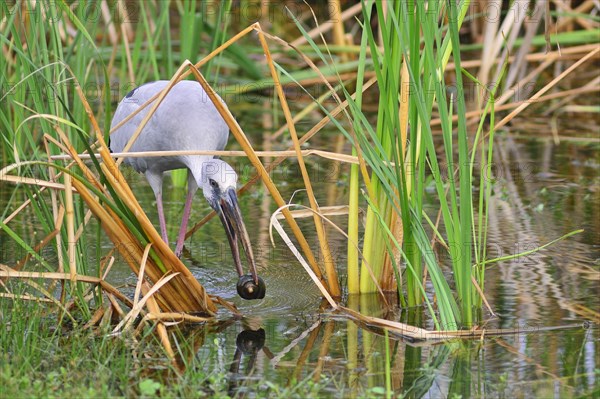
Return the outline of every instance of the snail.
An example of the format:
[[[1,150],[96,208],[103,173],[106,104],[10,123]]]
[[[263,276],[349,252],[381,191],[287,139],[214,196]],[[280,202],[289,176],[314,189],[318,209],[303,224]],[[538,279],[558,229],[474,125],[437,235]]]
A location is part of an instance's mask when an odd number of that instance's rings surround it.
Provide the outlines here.
[[[261,299],[265,297],[266,287],[265,283],[263,279],[257,276],[258,284],[256,284],[255,280],[251,274],[241,275],[237,283],[237,291],[239,296],[244,299],[248,300]]]

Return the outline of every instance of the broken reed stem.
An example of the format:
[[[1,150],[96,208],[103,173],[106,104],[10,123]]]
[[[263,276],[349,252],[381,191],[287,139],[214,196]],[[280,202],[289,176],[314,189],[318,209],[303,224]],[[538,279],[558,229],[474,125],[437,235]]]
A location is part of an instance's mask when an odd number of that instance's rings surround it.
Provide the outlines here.
[[[194,323],[203,323],[211,320],[211,318],[201,317],[187,314],[183,313],[169,312],[163,312],[161,313],[149,313],[144,316],[142,322],[148,321],[155,320],[163,322],[182,322],[182,321]]]
[[[144,280],[144,274],[145,268],[150,250],[153,243],[149,243],[145,246],[143,257],[141,261],[140,268],[138,275],[138,280],[136,284],[136,287],[134,295],[134,307],[136,307],[140,296],[142,283]]]
[[[135,300],[133,308],[131,310],[112,331],[116,333],[122,330],[128,330],[137,317],[142,311],[144,306],[150,299],[154,299],[153,295],[163,286],[168,283],[171,279],[175,278],[178,274],[172,274],[164,276],[146,292],[144,290],[144,295],[138,302],[138,297],[134,298]],[[143,272],[140,267],[140,273],[138,281],[140,284],[147,284],[147,281],[143,277]]]
[[[348,100],[342,101],[335,90],[331,85],[328,80],[321,72],[318,66],[308,57],[293,45],[276,36],[260,30],[261,35],[274,41],[296,52],[306,63],[320,78],[322,83],[326,85],[332,97],[336,100],[339,105],[336,109],[345,114],[349,122],[352,123],[352,119],[346,110]],[[362,151],[359,146],[354,146],[359,160],[360,170],[367,187],[370,187],[370,180],[366,165],[362,155]],[[362,92],[365,91],[378,80],[374,75],[368,82],[363,85]],[[354,143],[358,142],[354,130],[350,129],[350,134]],[[302,139],[308,136],[307,140],[313,136],[308,134],[314,131],[317,125],[304,135]],[[355,92],[351,97],[355,100],[356,96]],[[337,114],[331,113],[331,117],[335,117]],[[369,194],[372,195],[371,190],[369,190]],[[324,117],[329,119],[329,116]]]
[[[287,246],[307,272],[321,291],[324,297],[334,309],[338,306],[330,295],[325,291],[323,286],[315,277],[311,269],[310,269],[285,232],[278,221],[279,217],[279,213],[283,211],[284,207],[288,209],[294,205],[313,215],[316,213],[311,208],[295,204],[288,204],[278,209],[271,215],[269,231],[271,242],[274,247],[274,242],[271,227],[274,226]],[[362,252],[359,247],[358,242],[354,241],[346,232],[321,213],[317,215],[326,222],[348,240],[363,257]],[[376,280],[371,267],[365,259],[365,264],[369,273],[374,280],[375,285],[383,300],[386,306],[390,306],[389,305],[381,287]]]
[[[104,161],[113,162],[111,170],[106,163],[102,163],[101,167],[106,176],[108,181],[128,208],[133,212],[142,229],[153,245],[166,270],[160,270],[157,264],[149,268],[147,274],[155,284],[167,271],[180,272],[180,277],[165,287],[163,295],[159,296],[168,302],[167,310],[181,310],[194,312],[208,310],[210,314],[216,312],[216,308],[206,293],[204,289],[170,249],[160,236],[135,198],[124,178],[108,154],[107,150],[103,149],[101,153]],[[131,236],[129,240],[136,248],[135,261],[129,263],[134,271],[139,272],[139,265],[142,259],[138,242]],[[197,309],[199,304],[202,309]]]

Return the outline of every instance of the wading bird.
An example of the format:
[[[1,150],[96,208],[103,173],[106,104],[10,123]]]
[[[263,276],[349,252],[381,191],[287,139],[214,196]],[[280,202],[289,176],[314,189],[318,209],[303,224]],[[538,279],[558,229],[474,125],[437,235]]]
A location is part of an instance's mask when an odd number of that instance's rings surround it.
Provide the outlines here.
[[[124,162],[146,177],[155,194],[162,238],[168,245],[168,240],[162,200],[163,174],[167,171],[184,168],[188,168],[188,191],[174,254],[181,256],[193,198],[198,188],[202,189],[205,198],[218,215],[225,229],[239,276],[237,291],[243,299],[259,299],[265,296],[265,282],[258,277],[249,237],[241,215],[236,193],[237,174],[229,164],[212,156],[194,155],[125,158]],[[195,150],[223,150],[228,140],[229,128],[200,84],[195,81],[182,81],[173,86],[143,129],[131,147],[129,152]],[[128,93],[119,103],[111,124],[111,130],[151,98],[167,87],[169,81],[157,81],[142,85]],[[150,104],[113,132],[110,137],[110,148],[112,152],[121,152],[151,108]],[[250,267],[251,275],[244,275],[239,253],[238,240],[240,240]]]

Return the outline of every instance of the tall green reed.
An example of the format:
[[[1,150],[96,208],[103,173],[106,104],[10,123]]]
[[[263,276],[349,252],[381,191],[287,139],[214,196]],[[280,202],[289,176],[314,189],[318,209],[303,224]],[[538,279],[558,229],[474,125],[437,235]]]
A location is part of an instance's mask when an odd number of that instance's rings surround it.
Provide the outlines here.
[[[434,288],[443,328],[454,328],[458,323],[468,327],[473,324],[473,304],[477,294],[473,284],[472,259],[474,251],[472,236],[478,230],[477,253],[484,256],[485,212],[480,212],[478,223],[474,218],[472,190],[473,182],[474,153],[478,150],[469,137],[465,116],[466,110],[458,31],[468,7],[468,2],[454,3],[427,2],[403,3],[393,8],[385,2],[376,1],[375,6],[378,12],[382,42],[397,43],[400,49],[396,54],[391,46],[383,51],[375,65],[380,91],[380,105],[378,119],[386,116],[391,129],[383,130],[388,137],[378,134],[370,135],[371,142],[383,147],[390,142],[394,143],[389,158],[382,157],[380,151],[371,161],[379,166],[373,172],[383,184],[386,199],[372,208],[385,215],[389,202],[402,218],[406,269],[405,277],[407,301],[410,306],[421,302],[423,272],[421,264],[426,267]],[[410,132],[408,143],[402,142],[401,129],[397,115],[401,99],[395,89],[386,90],[393,78],[385,79],[385,67],[401,57],[405,57],[409,78],[405,84],[410,86],[408,123]],[[439,264],[423,226],[427,226],[447,250],[452,268],[456,291],[452,293]],[[423,211],[426,178],[433,179],[442,222],[441,227],[434,225]],[[443,151],[440,155],[436,149],[430,123],[434,109],[441,119]],[[482,172],[486,161],[491,163],[491,153],[487,147],[493,139],[493,134],[487,139],[478,135],[483,157],[480,164]],[[444,71],[451,54],[457,72],[450,92]],[[490,191],[484,189],[485,179],[480,179],[480,205],[486,204]],[[375,37],[369,25],[365,24],[370,36],[372,54],[376,54]],[[388,117],[381,106],[383,96],[391,112]],[[375,228],[380,229],[390,221],[381,217],[381,223]],[[456,124],[451,123],[453,111],[459,116]],[[390,161],[394,162],[395,168],[383,166]],[[400,150],[404,144],[408,145],[406,153]],[[371,262],[378,263],[380,258],[374,257]],[[382,82],[388,86],[382,90]]]
[[[10,17],[0,35],[0,43],[14,56],[6,60],[6,66],[0,69],[0,85],[3,89],[0,104],[0,127],[3,143],[2,163],[7,164],[21,160],[38,160],[46,158],[42,135],[47,134],[54,135],[55,120],[65,120],[85,131],[89,129],[89,120],[82,105],[77,99],[74,88],[73,76],[83,83],[90,80],[107,82],[102,61],[94,62],[97,58],[97,48],[87,31],[79,32],[76,39],[65,41],[66,27],[65,21],[70,21],[70,26],[76,27],[81,26],[81,21],[88,20],[91,29],[97,29],[98,20],[85,13],[90,11],[82,7],[71,9],[61,2],[24,2],[11,5],[1,2],[2,14]],[[22,193],[31,201],[31,206],[44,232],[48,234],[56,228],[52,206],[48,198],[48,192],[42,193],[37,186],[26,186],[13,197],[14,201],[23,200]],[[85,234],[77,242],[78,255],[76,265],[78,273],[90,273],[92,267],[98,268],[99,257],[95,263],[85,255],[91,246]],[[84,299],[81,285],[73,284],[71,288],[73,294],[77,296],[80,309],[89,317],[90,312]],[[50,178],[48,169],[40,167],[22,169],[22,175],[29,175],[46,180]],[[75,220],[82,221],[87,210],[81,200],[74,203]],[[87,137],[78,135],[73,128],[67,134],[81,148]],[[60,257],[67,259],[66,244],[55,248]],[[60,234],[62,243],[68,243],[67,233],[63,230]],[[20,244],[29,254],[32,249],[22,239]],[[48,146],[50,153],[55,154],[60,151],[52,144]],[[13,231],[19,234],[25,233],[16,226]],[[111,93],[102,86],[98,92]],[[44,115],[50,115],[56,119],[45,118]],[[11,228],[3,225],[4,231]]]
[[[369,8],[374,6],[377,13],[381,48],[378,44],[377,35],[372,29],[370,24],[364,24],[372,54],[376,57],[373,64],[378,80],[379,96],[379,108],[376,131],[368,124],[363,123],[363,129],[357,131],[362,152],[372,168],[371,189],[376,195],[368,201],[370,205],[365,232],[365,243],[363,249],[365,260],[361,269],[361,292],[371,292],[375,285],[366,269],[370,265],[377,279],[381,280],[385,253],[390,239],[405,262],[406,302],[410,307],[427,300],[423,284],[423,267],[426,266],[437,296],[441,323],[437,328],[455,328],[462,318],[455,300],[431,248],[430,241],[422,224],[423,216],[423,200],[425,187],[426,161],[436,172],[437,154],[431,152],[433,142],[429,126],[434,100],[433,92],[440,96],[441,84],[434,91],[435,77],[439,77],[444,69],[441,37],[444,28],[438,21],[443,21],[441,11],[431,7],[438,3],[428,2],[428,13],[423,3],[392,3],[379,2],[364,2],[365,21],[370,20]],[[392,223],[392,211],[402,220],[402,239],[394,234]],[[444,192],[444,183],[441,179],[438,166],[436,184],[442,207],[446,206]],[[407,129],[401,123],[400,116],[404,101],[408,101]],[[392,262],[396,277],[400,276],[400,268],[391,252],[387,259]],[[354,107],[354,118],[365,120],[361,110]],[[402,66],[408,71],[404,81],[400,80]],[[452,143],[448,142],[446,154],[452,156]],[[406,97],[400,95],[402,85],[408,88]],[[404,297],[404,287],[398,284],[399,296]],[[442,102],[439,107],[447,110],[448,105]],[[436,47],[438,59],[432,58]]]
[[[389,276],[383,276],[385,262],[391,262],[391,269],[398,283],[398,293],[403,303],[413,306],[425,302],[438,329],[451,329],[473,325],[473,304],[478,295],[473,284],[474,276],[481,287],[484,273],[473,274],[473,257],[475,243],[478,262],[485,256],[485,207],[490,193],[488,185],[480,187],[479,212],[476,217],[472,202],[474,158],[475,151],[481,151],[480,173],[484,172],[485,162],[491,162],[490,144],[494,134],[488,137],[481,133],[489,106],[481,119],[476,142],[470,140],[465,119],[464,86],[460,64],[460,45],[458,32],[469,5],[467,1],[458,4],[433,1],[423,2],[400,2],[364,1],[363,6],[363,32],[359,64],[371,65],[376,75],[379,95],[377,121],[374,128],[362,106],[362,95],[358,89],[354,100],[346,90],[352,124],[351,131],[336,121],[332,121],[346,136],[371,169],[371,176],[363,179],[364,197],[369,205],[362,252],[364,257],[359,271],[356,251],[349,247],[349,293],[374,292]],[[351,169],[349,236],[358,239],[357,211],[358,195],[360,187],[358,167]],[[442,215],[439,227],[424,210],[427,184],[432,184],[435,190],[435,208]],[[447,252],[457,289],[453,290],[436,256],[436,251]],[[435,112],[442,118],[442,150],[438,153],[430,124]],[[336,67],[331,56],[325,56],[297,22],[312,49],[326,65]],[[437,306],[436,312],[424,285],[425,270],[434,290]],[[451,56],[458,72],[453,77],[444,72]],[[358,68],[357,88],[361,88],[364,80],[364,68]],[[396,232],[394,218],[401,219],[402,233]],[[453,113],[458,114],[458,123],[452,124]],[[371,62],[365,50],[370,50]],[[360,285],[355,283],[360,274]],[[478,184],[487,184],[482,178]]]

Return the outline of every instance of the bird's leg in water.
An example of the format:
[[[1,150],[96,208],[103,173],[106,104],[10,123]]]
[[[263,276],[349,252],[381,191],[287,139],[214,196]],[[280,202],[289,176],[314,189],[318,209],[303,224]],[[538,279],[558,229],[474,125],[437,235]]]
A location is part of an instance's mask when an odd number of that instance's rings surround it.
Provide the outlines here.
[[[192,173],[188,170],[188,191],[187,195],[180,229],[177,240],[176,245],[175,253],[177,257],[180,257],[182,252],[189,219],[191,211],[191,206],[193,198],[198,188],[197,184],[194,178]]]

